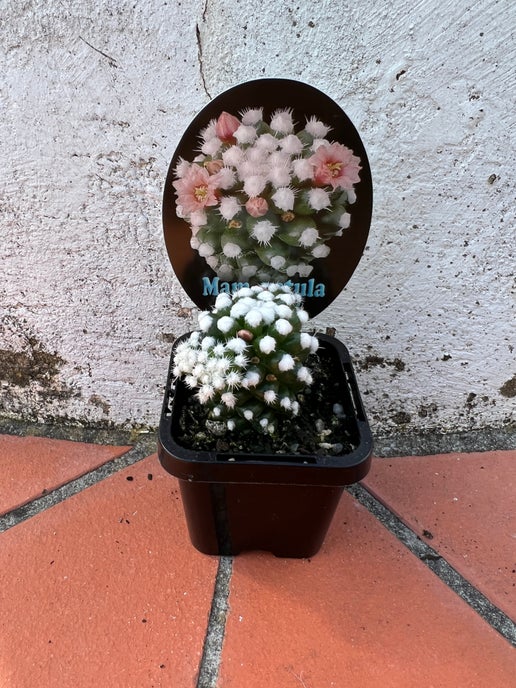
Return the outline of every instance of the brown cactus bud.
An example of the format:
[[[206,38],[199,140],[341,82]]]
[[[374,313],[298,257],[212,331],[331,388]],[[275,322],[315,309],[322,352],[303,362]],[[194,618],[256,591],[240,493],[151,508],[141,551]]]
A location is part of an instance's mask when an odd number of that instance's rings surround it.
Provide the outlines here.
[[[224,166],[224,162],[220,159],[216,159],[214,160],[208,160],[204,161],[203,165],[211,175],[215,174],[221,170]]]
[[[242,339],[247,342],[251,342],[254,338],[254,337],[253,333],[248,330],[242,329],[243,330],[239,330],[236,334],[237,337]]]

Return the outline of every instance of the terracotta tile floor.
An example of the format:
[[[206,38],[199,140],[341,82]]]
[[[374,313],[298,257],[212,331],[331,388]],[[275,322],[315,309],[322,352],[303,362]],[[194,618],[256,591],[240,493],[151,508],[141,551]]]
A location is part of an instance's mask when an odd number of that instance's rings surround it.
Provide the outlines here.
[[[516,451],[377,459],[362,486],[345,492],[321,552],[310,560],[279,559],[261,552],[220,559],[199,554],[189,543],[176,480],[162,470],[155,455],[137,457],[134,463],[80,484],[80,476],[97,475],[93,469],[118,461],[130,448],[0,435],[0,583],[0,688],[105,688],[311,688],[356,686],[360,688],[513,688],[516,671],[516,586]],[[78,487],[68,496],[57,488],[79,478]],[[53,502],[37,501],[42,492],[59,495]],[[22,504],[35,505],[30,514],[16,517]]]

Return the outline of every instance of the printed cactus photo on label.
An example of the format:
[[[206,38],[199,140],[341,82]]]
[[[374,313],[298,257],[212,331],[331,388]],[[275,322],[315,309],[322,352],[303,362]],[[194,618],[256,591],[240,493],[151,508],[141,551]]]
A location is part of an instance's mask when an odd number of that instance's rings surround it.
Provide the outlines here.
[[[312,274],[315,260],[326,258],[331,251],[329,241],[349,228],[351,220],[350,207],[356,200],[354,187],[360,180],[361,161],[349,147],[331,140],[330,127],[313,115],[301,124],[295,123],[291,109],[277,109],[266,123],[262,108],[248,108],[235,115],[223,111],[199,133],[199,153],[191,160],[180,159],[175,169],[176,213],[188,223],[191,231],[190,245],[223,282],[238,280],[253,284],[270,281],[282,283],[306,279]]]

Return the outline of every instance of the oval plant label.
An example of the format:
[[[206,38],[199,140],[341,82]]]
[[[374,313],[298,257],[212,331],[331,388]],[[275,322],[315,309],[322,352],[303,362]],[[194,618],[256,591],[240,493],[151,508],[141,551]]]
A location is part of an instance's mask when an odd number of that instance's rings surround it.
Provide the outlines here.
[[[291,285],[304,299],[304,307],[313,318],[336,298],[350,279],[362,255],[369,231],[372,209],[372,182],[366,152],[356,129],[340,107],[325,94],[306,84],[286,79],[261,79],[239,85],[218,96],[197,115],[184,134],[172,159],[166,181],[163,204],[163,220],[166,246],[173,268],[184,289],[198,307],[208,308],[219,293],[231,293],[240,286],[272,282]]]

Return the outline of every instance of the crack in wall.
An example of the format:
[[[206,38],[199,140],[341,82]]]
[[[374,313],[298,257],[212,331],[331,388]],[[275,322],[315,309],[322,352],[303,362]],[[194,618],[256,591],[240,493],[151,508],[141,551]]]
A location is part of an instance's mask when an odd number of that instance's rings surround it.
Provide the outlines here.
[[[118,68],[117,61],[112,57],[106,53],[99,49],[94,46],[79,34],[78,38],[82,41],[89,47],[96,52],[107,59],[112,67]]]
[[[204,67],[203,50],[201,30],[201,24],[205,24],[208,7],[208,0],[205,0],[201,15],[201,21],[196,23],[196,31],[197,53],[201,81],[203,89],[211,101],[212,97],[208,89],[204,72]]]

